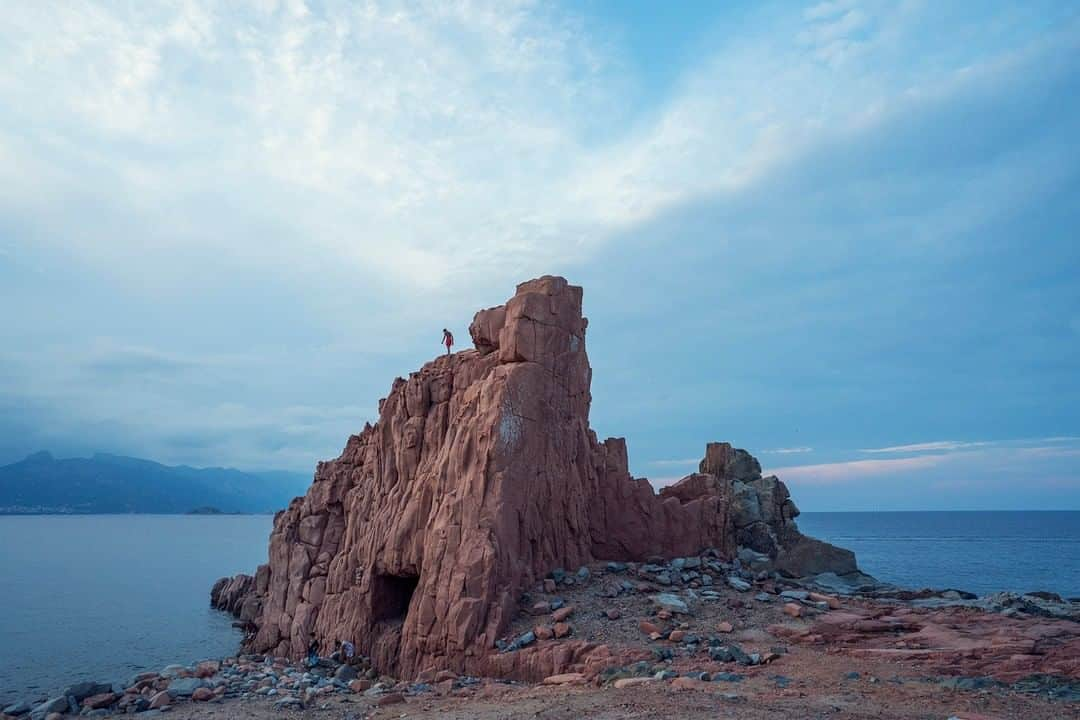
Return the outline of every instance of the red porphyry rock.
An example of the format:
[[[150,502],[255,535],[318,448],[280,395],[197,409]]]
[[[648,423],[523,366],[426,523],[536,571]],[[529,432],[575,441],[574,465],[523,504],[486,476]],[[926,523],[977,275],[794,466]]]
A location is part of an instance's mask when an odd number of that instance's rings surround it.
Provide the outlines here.
[[[547,640],[554,637],[554,629],[550,626],[541,625],[535,627],[533,631],[538,640]]]
[[[729,633],[733,632],[733,626],[730,622],[726,621],[721,621],[717,626],[717,631],[721,633]]]
[[[815,602],[825,602],[830,609],[838,609],[841,607],[841,603],[837,597],[814,592],[810,592],[808,595],[808,599]]]
[[[1080,679],[1080,623],[1071,620],[1044,618],[1015,618],[961,607],[934,609],[900,607],[883,609],[868,604],[864,607],[850,607],[820,615],[809,630],[788,636],[794,641],[807,644],[824,643],[857,657],[884,657],[902,660],[942,675],[988,676],[1009,684],[1036,674],[1049,674]]]
[[[650,621],[643,619],[639,621],[639,627],[641,631],[647,635],[658,634],[661,632],[659,627]]]
[[[84,699],[81,703],[82,706],[91,710],[105,708],[109,707],[118,700],[120,696],[115,693],[109,692],[91,696]]]
[[[586,677],[581,673],[565,673],[546,677],[543,679],[542,684],[547,685],[584,684]]]
[[[406,700],[403,694],[398,692],[384,694],[376,700],[376,705],[380,707],[395,704],[405,703]]]
[[[195,677],[200,678],[209,678],[219,672],[220,668],[220,662],[216,661],[203,661],[196,665],[194,673]]]
[[[721,559],[731,560],[740,542],[770,554],[795,576],[809,563],[842,573],[854,556],[827,545],[807,545],[792,522],[797,512],[785,486],[774,477],[762,478],[757,460],[725,443],[709,443],[699,471],[656,494],[647,479],[630,476],[625,440],[615,437],[600,443],[589,425],[591,371],[585,347],[587,321],[582,315],[582,289],[559,277],[546,276],[520,284],[507,304],[478,312],[469,329],[476,348],[437,357],[406,378],[397,378],[379,406],[379,420],[349,438],[339,458],[318,464],[309,492],[275,517],[267,562],[253,575],[220,580],[212,590],[212,603],[241,617],[253,632],[244,643],[244,651],[296,658],[304,656],[312,631],[325,655],[337,640],[348,638],[383,672],[406,677],[435,666],[473,675],[489,669],[535,675],[539,667],[522,667],[498,658],[493,646],[518,611],[518,599],[558,567],[578,567],[602,560],[642,561],[651,556],[684,556],[712,547]]]
[[[553,630],[555,638],[561,639],[567,637],[571,634],[571,626],[565,622],[560,622],[555,624]]]
[[[191,696],[192,700],[198,702],[203,702],[211,700],[215,697],[213,689],[202,687],[194,690]]]
[[[801,606],[795,603],[789,603],[784,604],[782,609],[784,613],[794,618],[799,618],[802,614],[802,610]]]
[[[156,709],[170,705],[172,701],[167,691],[160,691],[150,699],[150,709]]]
[[[551,617],[553,622],[561,622],[567,619],[574,611],[574,606],[565,606],[553,612]]]

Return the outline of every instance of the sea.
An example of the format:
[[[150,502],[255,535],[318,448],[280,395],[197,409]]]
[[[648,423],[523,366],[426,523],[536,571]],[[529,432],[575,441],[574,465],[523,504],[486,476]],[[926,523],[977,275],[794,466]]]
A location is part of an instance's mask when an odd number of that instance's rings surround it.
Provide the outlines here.
[[[227,655],[236,651],[241,635],[231,625],[232,618],[209,607],[209,588],[218,577],[252,571],[266,559],[271,516],[90,515],[86,516],[0,516],[0,704],[20,699],[35,700],[79,680],[122,682],[137,672]],[[983,594],[1000,591],[1047,590],[1080,598],[1080,512],[963,512],[805,513],[797,519],[803,532],[854,550],[862,569],[881,580],[907,587],[955,588]]]

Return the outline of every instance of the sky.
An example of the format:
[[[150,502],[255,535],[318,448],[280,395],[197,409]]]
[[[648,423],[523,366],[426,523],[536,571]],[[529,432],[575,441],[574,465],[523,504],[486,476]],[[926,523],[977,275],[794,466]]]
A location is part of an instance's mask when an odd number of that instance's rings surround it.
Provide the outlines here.
[[[16,0],[6,4],[0,38],[0,464],[44,448],[63,456],[111,452],[195,465],[310,471],[371,419],[392,381],[436,355],[443,326],[465,339],[473,311],[506,301],[521,280],[552,272],[584,287],[593,377],[592,423],[600,435],[627,437],[632,471],[662,486],[692,471],[710,439],[745,447],[788,484],[802,510],[1080,509],[1080,5],[1056,2],[941,2],[852,0],[765,3],[535,2],[350,2],[303,0],[129,2]]]

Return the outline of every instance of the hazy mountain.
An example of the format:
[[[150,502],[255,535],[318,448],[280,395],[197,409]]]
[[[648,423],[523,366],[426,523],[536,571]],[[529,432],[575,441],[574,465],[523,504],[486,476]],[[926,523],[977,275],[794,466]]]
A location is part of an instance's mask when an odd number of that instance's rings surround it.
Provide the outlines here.
[[[39,452],[13,464],[0,467],[0,514],[21,513],[185,513],[197,508],[214,508],[223,512],[273,512],[283,509],[293,497],[304,494],[311,480],[310,474],[275,471],[247,472],[225,468],[196,468],[185,466],[169,466],[143,459],[97,453],[89,458],[56,459],[49,452]]]

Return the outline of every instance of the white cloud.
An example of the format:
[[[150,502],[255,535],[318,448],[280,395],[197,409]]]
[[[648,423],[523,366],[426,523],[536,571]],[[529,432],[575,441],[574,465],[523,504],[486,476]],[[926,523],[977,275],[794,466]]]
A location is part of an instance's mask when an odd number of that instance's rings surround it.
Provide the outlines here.
[[[220,219],[204,209],[207,195],[220,199],[229,218],[242,226],[256,220],[280,231],[272,240],[229,231],[230,250],[254,262],[291,261],[302,255],[327,256],[365,276],[424,293],[448,283],[459,286],[502,270],[524,274],[582,259],[612,232],[704,194],[739,189],[823,137],[838,135],[866,118],[901,109],[918,89],[952,81],[961,62],[901,83],[870,64],[863,68],[834,62],[853,47],[891,57],[877,26],[902,35],[919,29],[907,5],[831,3],[762,19],[762,33],[721,44],[715,55],[686,70],[673,97],[636,127],[623,127],[609,109],[628,99],[620,94],[617,52],[586,31],[581,21],[532,3],[413,4],[266,2],[252,6],[189,0],[169,5],[80,2],[23,3],[7,9],[0,39],[8,60],[0,70],[0,100],[10,111],[0,123],[0,147],[15,157],[0,200],[32,214],[45,213],[44,198],[87,195],[128,218],[128,237],[82,225],[82,232],[58,231],[51,241],[101,264],[129,266],[191,253],[210,259],[221,250]]]
[[[648,464],[656,466],[687,466],[696,465],[701,462],[701,458],[688,458],[686,459],[665,459],[652,461]]]
[[[763,453],[770,454],[795,454],[808,453],[813,451],[813,447],[802,446],[794,447],[770,449],[762,451]]]
[[[933,451],[952,451],[987,446],[988,442],[969,442],[949,440],[944,440],[877,448],[862,449],[858,452],[879,454],[910,453]]]
[[[2,346],[21,350],[3,389],[84,413],[70,423],[116,423],[158,447],[203,425],[234,433],[227,453],[203,461],[244,462],[260,455],[251,438],[276,426],[304,430],[289,409],[327,385],[352,394],[365,359],[412,352],[403,328],[425,327],[434,312],[467,319],[481,297],[499,302],[517,279],[581,264],[618,232],[694,199],[746,189],[801,153],[994,75],[1002,63],[971,38],[947,57],[898,73],[888,69],[914,56],[930,20],[903,4],[832,2],[763,16],[743,38],[718,37],[713,54],[683,68],[674,87],[653,90],[640,108],[622,76],[620,51],[579,19],[534,2],[419,3],[177,0],[171,3],[42,0],[5,6],[0,36],[0,220],[19,231],[0,240],[0,257],[41,278],[13,292],[17,313],[0,328]],[[294,452],[315,453],[353,428],[355,406],[328,400],[322,438]],[[87,349],[104,354],[98,367],[152,367],[152,383],[140,387],[134,372],[101,385],[85,384]],[[201,395],[166,373],[173,359],[198,368]],[[402,367],[381,368],[370,383],[380,388]],[[993,181],[1012,192],[1013,173],[1001,173]]]
[[[764,474],[773,474],[779,476],[781,480],[809,485],[825,485],[875,479],[880,476],[924,470],[941,464],[947,457],[942,455],[923,455],[906,458],[875,460],[859,460],[843,462],[771,468]]]

